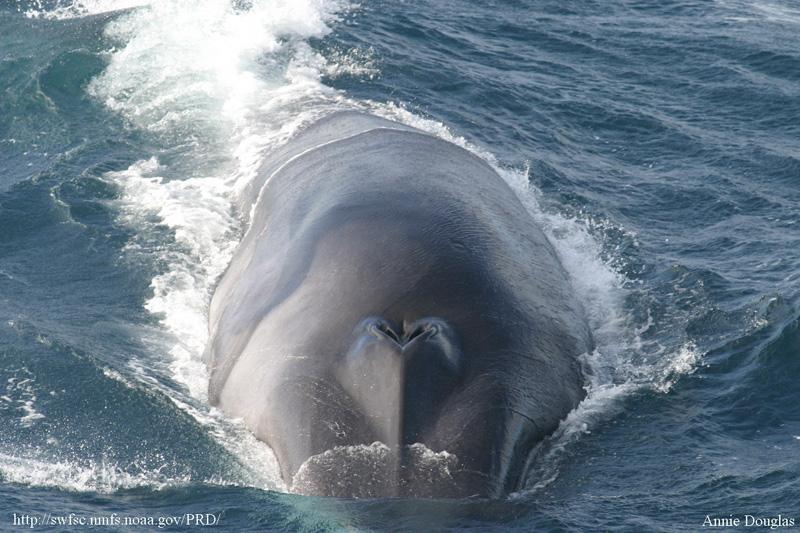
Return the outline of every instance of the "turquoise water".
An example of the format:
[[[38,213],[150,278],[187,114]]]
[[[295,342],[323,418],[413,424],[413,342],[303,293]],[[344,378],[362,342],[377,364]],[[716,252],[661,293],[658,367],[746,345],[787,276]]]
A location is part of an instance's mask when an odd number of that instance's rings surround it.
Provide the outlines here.
[[[195,513],[219,531],[699,531],[714,520],[741,521],[722,530],[800,527],[800,289],[800,9],[788,0],[480,2],[201,1],[160,1],[0,2],[0,389],[0,530],[28,529],[34,517],[52,531],[159,529],[197,531]],[[546,444],[522,491],[503,501],[389,500],[342,501],[285,494],[271,453],[238,422],[207,406],[207,375],[200,359],[206,337],[205,308],[243,228],[233,210],[234,195],[252,178],[262,156],[301,125],[333,110],[357,108],[408,123],[467,147],[489,161],[510,182],[553,242],[586,309],[597,341],[587,398]]]

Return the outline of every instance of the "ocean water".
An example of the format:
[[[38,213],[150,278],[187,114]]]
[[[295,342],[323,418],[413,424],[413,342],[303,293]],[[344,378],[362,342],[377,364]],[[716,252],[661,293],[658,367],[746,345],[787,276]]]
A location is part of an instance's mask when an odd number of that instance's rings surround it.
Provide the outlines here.
[[[453,531],[744,531],[800,528],[800,9],[793,0],[437,1],[237,0],[41,0],[1,2],[0,16],[0,530]],[[240,424],[207,404],[202,356],[210,295],[242,233],[233,198],[253,177],[261,158],[300,126],[336,109],[359,109],[411,124],[468,148],[490,162],[513,187],[552,240],[586,309],[598,347],[585,361],[592,371],[587,398],[547,441],[522,490],[503,500],[339,500],[286,495],[272,453]]]

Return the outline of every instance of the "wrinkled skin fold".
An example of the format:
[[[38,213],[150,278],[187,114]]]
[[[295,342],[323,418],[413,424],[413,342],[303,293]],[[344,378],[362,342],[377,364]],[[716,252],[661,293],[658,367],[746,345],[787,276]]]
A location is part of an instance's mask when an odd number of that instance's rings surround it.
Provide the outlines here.
[[[212,299],[209,318],[210,339],[204,356],[210,371],[209,400],[245,422],[255,435],[273,448],[290,491],[344,497],[500,497],[519,487],[531,452],[585,396],[579,356],[591,349],[590,331],[555,251],[507,184],[489,165],[466,150],[412,128],[372,116],[349,112],[334,114],[314,124],[269,156],[241,204],[248,228]]]

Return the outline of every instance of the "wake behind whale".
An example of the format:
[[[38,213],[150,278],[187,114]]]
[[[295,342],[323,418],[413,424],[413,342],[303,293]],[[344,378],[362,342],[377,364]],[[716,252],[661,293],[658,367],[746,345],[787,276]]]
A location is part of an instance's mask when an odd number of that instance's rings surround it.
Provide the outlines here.
[[[242,198],[241,210],[247,217],[247,230],[213,296],[209,317],[210,335],[204,358],[210,370],[209,400],[239,418],[276,453],[285,482],[292,492],[345,497],[499,497],[520,487],[535,448],[585,396],[579,356],[592,348],[590,329],[553,248],[504,180],[487,164],[462,148],[404,125],[360,113],[340,112],[317,122],[271,154]]]

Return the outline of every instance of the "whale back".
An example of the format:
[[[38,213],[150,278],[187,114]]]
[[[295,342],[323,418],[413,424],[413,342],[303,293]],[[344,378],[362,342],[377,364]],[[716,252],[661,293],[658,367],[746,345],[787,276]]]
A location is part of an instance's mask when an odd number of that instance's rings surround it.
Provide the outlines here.
[[[365,495],[356,489],[370,471],[373,479],[391,479],[375,495],[498,495],[515,487],[533,444],[551,432],[584,395],[578,356],[592,347],[588,326],[553,248],[507,184],[486,162],[459,147],[406,126],[358,114],[341,114],[317,124],[265,163],[260,176],[261,188],[250,191],[251,213],[248,229],[212,299],[206,359],[210,369],[209,401],[244,419],[256,435],[275,449],[286,481],[300,491],[332,495]],[[419,482],[420,468],[432,454],[449,454],[445,485]],[[352,460],[354,449],[379,442],[386,447],[383,460]],[[332,464],[363,472],[338,493],[330,485],[341,476]]]

